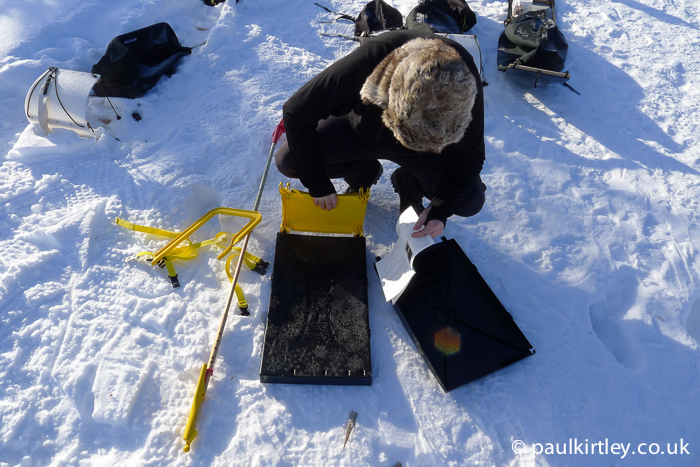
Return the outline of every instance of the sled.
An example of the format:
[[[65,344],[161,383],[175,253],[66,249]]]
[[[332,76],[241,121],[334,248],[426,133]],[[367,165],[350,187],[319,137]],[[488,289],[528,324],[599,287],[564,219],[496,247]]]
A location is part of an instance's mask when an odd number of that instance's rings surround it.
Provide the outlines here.
[[[55,129],[69,129],[84,137],[92,137],[94,132],[86,117],[86,109],[89,96],[94,86],[99,80],[101,76],[88,73],[50,67],[47,71],[37,78],[30,88],[25,99],[25,115],[30,123],[39,124],[46,133],[51,133]]]
[[[330,212],[315,207],[309,194],[280,186],[283,208],[283,219],[280,231],[277,235],[270,297],[259,380],[264,383],[351,385],[370,385],[372,381],[367,286],[366,255],[366,243],[362,233],[366,204],[370,193],[338,195],[338,206]],[[331,233],[335,236],[295,233],[300,232]]]
[[[413,264],[416,274],[394,305],[395,309],[416,347],[443,390],[447,392],[490,374],[534,354],[535,350],[464,252],[453,239],[447,241],[443,236],[443,241],[435,244],[416,256]]]
[[[526,11],[521,7],[515,9],[513,0],[508,0],[508,14],[504,23],[505,29],[499,38],[497,60],[499,70],[504,72],[515,70],[535,74],[535,87],[539,78],[543,75],[567,81],[570,77],[569,71],[564,71],[565,62],[568,49],[568,43],[556,24],[555,0],[533,0],[530,8]]]

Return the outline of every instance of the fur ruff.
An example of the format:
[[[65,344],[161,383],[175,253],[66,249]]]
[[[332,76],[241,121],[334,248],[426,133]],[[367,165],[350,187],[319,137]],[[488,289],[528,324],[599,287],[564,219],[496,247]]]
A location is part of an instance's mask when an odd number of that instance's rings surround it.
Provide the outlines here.
[[[456,50],[438,39],[417,38],[408,42],[385,57],[375,68],[365,82],[360,92],[364,103],[377,105],[383,109],[382,120],[401,144],[409,149],[420,152],[440,153],[445,146],[460,141],[472,119],[472,112],[478,89],[476,79]]]

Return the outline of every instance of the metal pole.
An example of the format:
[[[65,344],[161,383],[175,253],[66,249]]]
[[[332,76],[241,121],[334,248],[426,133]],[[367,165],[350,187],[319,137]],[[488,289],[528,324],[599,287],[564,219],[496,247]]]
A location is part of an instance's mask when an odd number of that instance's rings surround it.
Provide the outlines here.
[[[197,435],[195,428],[200,406],[203,401],[209,381],[213,373],[214,366],[222,338],[231,304],[235,295],[235,290],[249,240],[250,233],[245,237],[233,276],[231,286],[219,327],[216,340],[211,352],[208,363],[202,367],[187,425],[185,430],[184,439],[186,443],[184,451],[189,452],[191,443]],[[256,212],[259,206],[276,145],[284,132],[284,123],[281,119],[273,134],[272,143],[253,209]]]
[[[231,287],[226,303],[216,341],[211,353],[208,365],[209,375],[213,371],[213,367],[217,356],[218,350],[231,304],[235,295],[235,289],[249,241],[250,235],[249,233],[244,240],[238,260],[233,275]],[[277,126],[273,135],[273,140],[255,201],[252,211],[257,211],[261,200],[269,169],[276,145],[284,131],[284,124],[282,120]]]

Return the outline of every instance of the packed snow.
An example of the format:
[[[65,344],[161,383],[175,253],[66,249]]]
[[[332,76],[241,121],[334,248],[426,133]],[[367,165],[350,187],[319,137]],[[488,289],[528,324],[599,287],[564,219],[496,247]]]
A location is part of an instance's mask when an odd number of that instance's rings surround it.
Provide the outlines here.
[[[447,394],[440,389],[370,269],[375,257],[386,253],[393,243],[399,203],[389,181],[391,162],[371,196],[366,222],[373,385],[360,387],[260,384],[259,371],[271,277],[244,270],[240,280],[252,314],[242,317],[233,305],[197,427],[199,434],[186,454],[182,438],[201,365],[208,360],[230,286],[216,247],[203,248],[196,259],[175,264],[183,287],[172,288],[165,272],[142,261],[125,262],[140,252],[162,248],[164,239],[119,227],[115,218],[177,232],[217,206],[252,209],[282,105],[306,81],[357,46],[354,42],[318,33],[352,34],[352,28],[307,0],[245,0],[208,7],[198,0],[0,1],[0,412],[0,465],[153,465],[540,466],[691,466],[700,464],[700,228],[700,2],[696,0],[574,0],[557,3],[558,24],[569,42],[567,65],[576,94],[556,80],[496,71],[496,49],[508,7],[505,1],[471,0],[485,73],[487,203],[477,217],[449,219],[445,235],[457,240],[538,352],[533,356]],[[96,137],[82,138],[67,129],[48,134],[25,119],[24,100],[31,84],[50,67],[89,72],[114,37],[161,21],[170,23],[184,46],[202,45],[181,61],[176,73],[139,99],[111,99],[122,119],[117,120],[102,97],[89,99]],[[271,262],[282,213],[277,186],[288,181],[272,167],[259,210],[264,218],[252,235],[248,251]],[[321,2],[334,10],[357,15],[364,0],[329,0]],[[223,217],[198,238],[239,227]],[[344,450],[343,443],[350,410],[360,415]],[[390,0],[405,16],[418,0]]]

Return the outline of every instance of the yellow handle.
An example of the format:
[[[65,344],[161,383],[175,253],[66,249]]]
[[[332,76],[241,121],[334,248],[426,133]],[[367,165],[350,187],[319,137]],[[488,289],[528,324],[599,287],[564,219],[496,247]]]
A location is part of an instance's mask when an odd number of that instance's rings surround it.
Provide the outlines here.
[[[260,212],[223,207],[219,207],[210,211],[168,243],[165,247],[158,251],[153,259],[152,264],[156,264],[188,237],[213,217],[219,214],[249,218],[250,220],[237,234],[233,236],[230,245],[217,257],[220,259],[227,255],[235,244],[241,239],[251,232],[255,226],[259,224],[262,218]]]
[[[199,379],[197,384],[194,398],[183,438],[186,443],[184,448],[184,452],[189,452],[191,444],[197,435],[195,428],[199,410],[205,396],[208,380],[208,366],[205,362],[201,369]]]

